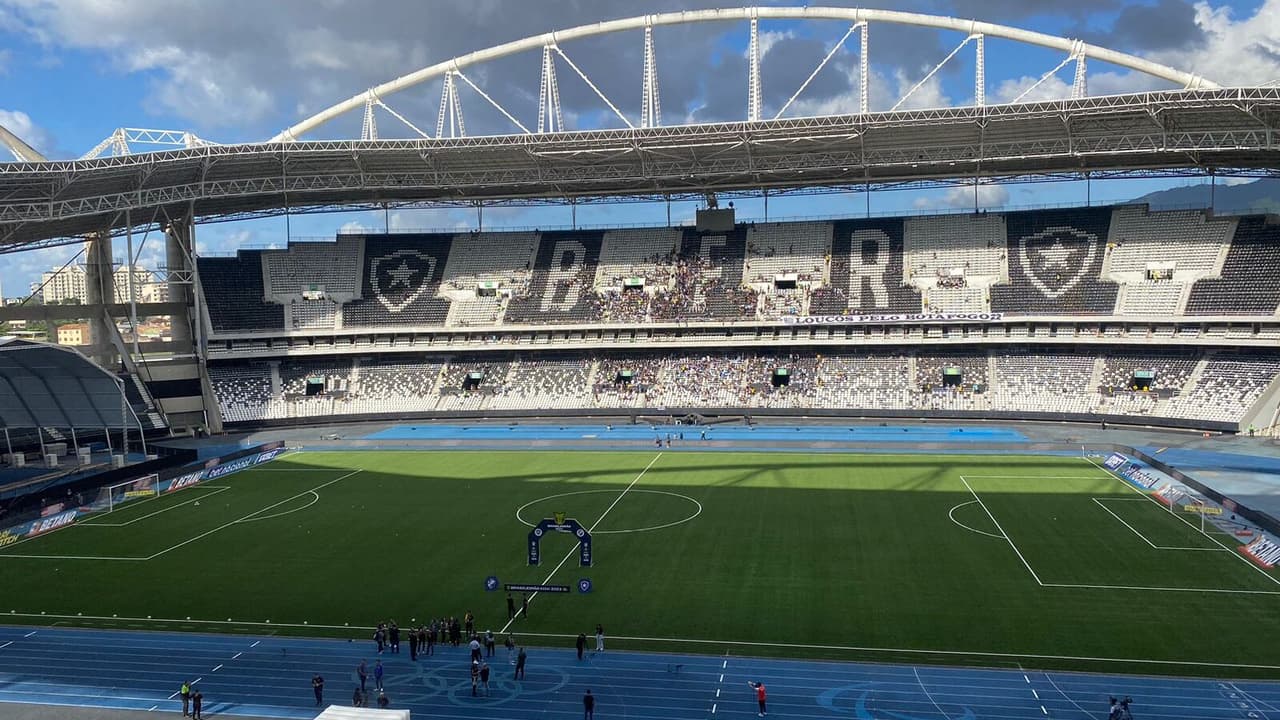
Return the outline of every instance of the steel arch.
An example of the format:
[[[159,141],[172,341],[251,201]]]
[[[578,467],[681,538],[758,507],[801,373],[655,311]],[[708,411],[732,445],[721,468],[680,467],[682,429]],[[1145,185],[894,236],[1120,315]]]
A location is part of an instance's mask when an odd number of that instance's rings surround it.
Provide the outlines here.
[[[709,22],[750,21],[759,19],[808,20],[841,20],[853,23],[880,22],[929,28],[996,37],[1058,50],[1134,70],[1178,84],[1187,89],[1214,89],[1220,85],[1205,78],[1131,55],[1074,40],[1009,26],[943,16],[864,8],[807,7],[745,7],[738,8],[686,11],[646,15],[597,23],[528,37],[474,52],[423,68],[357,94],[281,131],[267,142],[289,142],[344,113],[364,107],[367,102],[374,101],[454,71],[473,65],[571,40],[659,26]]]

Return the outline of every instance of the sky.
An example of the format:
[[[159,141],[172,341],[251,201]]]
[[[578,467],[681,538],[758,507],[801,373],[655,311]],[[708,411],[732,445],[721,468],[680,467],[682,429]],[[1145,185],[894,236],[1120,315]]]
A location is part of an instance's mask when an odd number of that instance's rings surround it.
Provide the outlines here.
[[[221,143],[262,141],[301,119],[377,84],[452,57],[544,32],[643,14],[735,5],[719,0],[269,0],[0,0],[0,122],[51,158],[78,158],[119,127],[178,129]],[[968,18],[1073,38],[1155,61],[1229,86],[1280,83],[1280,0],[1070,0],[871,0],[862,6]],[[748,24],[716,23],[654,29],[663,124],[746,119]],[[848,28],[843,22],[760,22],[764,116],[773,117],[833,49],[832,57],[787,110],[789,116],[857,112],[857,34],[835,47]],[[226,253],[241,247],[283,246],[290,237],[330,237],[341,228],[474,228],[474,211],[441,210],[319,215],[203,225],[196,231],[200,253]],[[870,110],[887,110],[965,39],[961,34],[875,23],[870,30]],[[637,31],[563,43],[561,49],[633,123],[640,115],[643,33]],[[983,207],[1026,207],[1126,199],[1185,181],[1141,181],[981,186],[977,198]],[[535,51],[468,68],[466,77],[528,127],[536,126],[541,56]],[[1012,101],[1064,59],[1059,52],[987,38],[986,93],[988,103]],[[975,54],[971,43],[960,50],[902,105],[923,108],[973,104]],[[621,122],[562,59],[556,67],[566,127],[583,129],[621,126]],[[922,212],[974,206],[971,188],[874,192],[869,202],[874,213]],[[79,246],[27,252],[0,257],[0,293],[21,296],[40,272],[69,261]],[[769,199],[768,218],[863,215],[868,201],[861,193]],[[384,99],[388,106],[418,126],[434,132],[442,87],[438,79]],[[629,203],[578,207],[578,225],[666,222],[666,204]],[[1091,95],[1171,88],[1165,81],[1092,61],[1087,79]],[[487,209],[484,228],[569,225],[572,218],[567,207]],[[469,135],[519,131],[471,87],[459,89]],[[1067,97],[1075,64],[1069,63],[1027,95],[1027,99]],[[359,137],[361,115],[353,112],[315,131],[309,139]],[[141,265],[155,265],[163,255],[163,239],[153,235],[136,239]],[[413,132],[385,111],[378,111],[379,135],[409,137]],[[737,201],[739,218],[763,218],[762,200]],[[693,217],[693,203],[670,208],[675,222]],[[827,0],[820,4],[853,7],[859,3]]]

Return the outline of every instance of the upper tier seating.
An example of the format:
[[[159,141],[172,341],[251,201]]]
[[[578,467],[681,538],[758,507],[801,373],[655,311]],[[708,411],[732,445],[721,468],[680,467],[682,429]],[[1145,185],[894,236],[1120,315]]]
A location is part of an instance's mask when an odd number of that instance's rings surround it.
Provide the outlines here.
[[[651,301],[650,313],[654,320],[672,320],[701,318],[736,319],[755,319],[758,302],[756,290],[742,285],[746,252],[746,229],[740,225],[727,234],[701,233],[685,229],[681,240],[672,283],[667,292],[656,295]]]
[[[1128,273],[1142,277],[1151,263],[1174,263],[1174,280],[1188,282],[1216,273],[1221,251],[1229,244],[1236,225],[1236,220],[1209,220],[1202,210],[1148,212],[1145,206],[1125,206],[1114,209],[1108,242],[1110,277],[1117,280],[1133,280],[1116,275]]]
[[[996,213],[972,214],[931,216],[907,218],[905,222],[905,248],[907,269],[919,287],[932,286],[934,278],[940,273],[962,270],[970,285],[986,286],[1007,275],[1006,256],[1006,232],[1004,216]],[[975,282],[982,277],[985,282]]]
[[[759,282],[772,282],[777,275],[796,274],[799,280],[821,281],[825,270],[825,259],[830,251],[833,226],[828,222],[797,222],[793,223],[762,223],[749,226],[747,237],[746,281],[750,283]]]
[[[266,271],[266,296],[283,304],[294,298],[298,298],[313,285],[321,286],[327,297],[339,302],[345,302],[355,297],[359,284],[359,273],[364,242],[363,236],[339,235],[336,242],[318,242],[290,243],[288,250],[271,250],[262,252]]]
[[[197,260],[202,290],[209,309],[210,321],[214,332],[261,331],[284,331],[284,308],[280,305],[266,302],[262,266],[262,255],[260,251],[241,251],[235,258],[213,257],[202,257]]]
[[[520,291],[527,286],[533,254],[538,238],[537,233],[523,232],[498,233],[471,233],[455,235],[444,270],[443,282],[446,290],[473,290],[482,282],[496,282],[501,287],[512,287]]]
[[[1273,217],[1250,216],[1240,219],[1223,267],[1221,277],[1205,279],[1196,282],[1187,301],[1186,315],[1229,315],[1233,314],[1274,315],[1280,303],[1280,223],[1273,222]]]
[[[920,313],[922,308],[920,292],[904,283],[903,219],[838,220],[834,222],[829,277],[830,290],[815,293],[810,304],[810,313],[816,315],[854,313]]]
[[[1016,314],[1111,314],[1115,308],[1118,285],[1099,280],[1112,211],[1106,208],[1083,208],[1032,212],[1009,213],[1006,217],[1008,239],[1009,284],[991,287],[991,307],[993,311]]]
[[[449,301],[437,297],[452,244],[452,237],[445,235],[402,235],[369,236],[365,238],[361,299],[348,303],[343,309],[344,327],[427,326],[444,326],[449,310]]]
[[[319,300],[299,300],[289,303],[290,329],[300,330],[305,329],[334,329],[336,325],[339,306],[329,299]]]
[[[601,305],[598,295],[593,290],[603,243],[603,233],[598,231],[558,231],[542,233],[539,243],[527,292],[513,296],[506,312],[506,321],[510,323],[530,323],[543,324],[562,323],[585,324],[600,321]]]
[[[674,277],[676,252],[682,233],[676,229],[642,229],[638,230],[618,230],[606,232],[595,285],[601,290],[602,320],[609,323],[632,323],[648,320],[650,293],[667,291]],[[643,278],[645,289],[625,289],[624,282],[633,277]]]

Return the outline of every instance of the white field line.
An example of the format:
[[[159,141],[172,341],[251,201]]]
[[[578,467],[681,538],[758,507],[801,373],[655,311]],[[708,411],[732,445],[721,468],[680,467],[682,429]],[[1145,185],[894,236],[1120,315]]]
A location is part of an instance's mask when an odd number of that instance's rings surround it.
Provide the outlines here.
[[[207,493],[183,502],[172,505],[128,521],[120,523],[85,522],[78,523],[84,527],[124,527],[145,519],[149,518],[182,506],[197,502],[203,499],[220,493],[231,488],[228,486],[204,486],[203,489],[212,489],[214,492]],[[156,498],[149,499],[142,502],[149,502],[164,496],[159,496]],[[190,489],[198,489],[194,487]]]
[[[1007,539],[1002,536],[991,533],[968,526],[955,519],[954,512],[962,507],[977,503],[975,501],[969,501],[955,506],[949,511],[948,516],[951,521],[958,526],[969,531],[997,539]]]
[[[314,491],[306,491],[313,496],[312,501],[300,507],[274,514],[258,517],[253,517],[247,520],[236,521],[244,523],[261,521],[280,517],[309,508],[320,501],[320,495]]]
[[[1091,498],[1096,504],[1139,537],[1153,549],[1160,549],[1158,546],[1151,542],[1148,538],[1126,521],[1107,507],[1097,497]]]
[[[342,476],[263,508],[257,510],[244,516],[148,556],[142,557],[95,556],[67,555],[17,554],[0,551],[0,558],[64,560],[124,561],[149,561],[202,538],[243,521],[249,521],[259,514],[307,494],[313,494],[317,491],[362,471],[362,469],[356,469]],[[66,527],[74,527],[74,524]]]
[[[966,477],[962,475],[960,479],[986,513],[1017,555],[1039,585],[1043,586],[1045,585],[1020,551],[978,495],[967,482]]]
[[[659,452],[640,472],[588,529],[588,533],[592,532],[617,504],[648,471],[664,453]],[[545,585],[549,582],[574,553],[578,552],[578,545],[572,545],[569,551],[541,583]],[[506,633],[515,620],[523,612],[523,608],[516,616],[508,620],[498,634]],[[538,591],[528,597],[528,602],[532,602],[537,597]]]
[[[1280,580],[1275,577],[1262,568],[1254,564],[1240,553],[1234,551],[1219,540],[1194,524],[1176,512],[1170,512],[1178,519],[1210,540],[1251,569],[1259,573],[1268,580],[1275,584],[1280,585]],[[1166,511],[1168,509],[1148,494],[1140,491],[1130,483],[1112,474],[1108,473],[1115,481]],[[1102,469],[1098,464],[1088,457],[1089,462]]]
[[[1120,590],[1133,590],[1171,592],[1189,592],[1227,594],[1262,595],[1280,595],[1280,590],[1260,590],[1238,589],[1206,588],[1147,586],[1106,585],[1084,584],[1053,583],[1044,583],[1044,587]]]
[[[1015,479],[1032,480],[1055,479],[1071,479],[1090,480],[1113,479],[1112,475],[1100,476],[1054,476],[1032,475],[965,475],[964,477],[975,479]]]
[[[614,640],[661,643],[797,649],[806,650],[829,650],[855,652],[953,656],[1083,661],[1113,663],[1142,663],[1174,666],[1280,670],[1280,665],[1205,662],[1199,661],[1021,653],[1005,653],[986,651],[947,650],[787,643],[704,639],[683,637],[671,638],[611,635]],[[215,620],[64,615],[29,613],[0,613],[0,619],[6,615],[10,617],[60,618],[75,620],[104,620],[145,623],[183,623],[188,624],[310,628],[352,630],[352,626],[251,621],[242,622]],[[577,633],[549,633],[521,632],[522,636],[563,639],[577,637]],[[261,641],[256,641],[248,647],[257,647]]]
[[[1093,501],[1101,507],[1145,541],[1149,545],[1153,548],[1158,550],[1181,551],[1196,551],[1225,552],[1224,548],[1218,547],[1190,547],[1168,546],[1157,545],[1153,543],[1134,527],[1111,510],[1106,506],[1103,500],[1110,500],[1110,498],[1101,498],[1093,497]],[[1140,501],[1140,498],[1121,498],[1122,501],[1129,502]]]
[[[927,688],[921,679],[917,668],[913,667],[913,673],[919,686],[925,695],[938,711],[946,720],[950,720],[950,717],[937,702]]]
[[[263,508],[257,510],[236,520],[227,523],[158,552],[146,558],[146,560],[151,560],[231,526],[303,496],[329,486],[354,475],[362,471],[362,469],[356,469],[337,478],[329,481]]]

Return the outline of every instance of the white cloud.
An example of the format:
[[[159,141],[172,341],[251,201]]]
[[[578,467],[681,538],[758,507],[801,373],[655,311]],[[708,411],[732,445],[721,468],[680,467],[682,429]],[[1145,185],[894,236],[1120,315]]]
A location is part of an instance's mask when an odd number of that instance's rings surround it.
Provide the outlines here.
[[[919,197],[913,200],[913,208],[920,210],[927,210],[943,208],[975,208],[975,191],[973,185],[959,185],[947,189],[941,196],[929,196]],[[1001,184],[981,183],[977,185],[977,208],[1001,208],[1008,204],[1010,197],[1008,189]]]
[[[21,111],[0,109],[0,124],[38,151],[48,156],[55,145],[52,135],[46,130],[35,123],[27,113]]]
[[[1195,4],[1195,23],[1205,34],[1206,41],[1203,47],[1189,55],[1184,51],[1167,51],[1151,55],[1153,60],[1190,71],[1227,86],[1258,85],[1280,80],[1280,13],[1280,0],[1265,0],[1254,15],[1243,19],[1236,19],[1232,9],[1226,6],[1215,7],[1204,1]]]
[[[1039,86],[1034,86],[1041,76],[1023,76],[1019,78],[1003,80],[988,95],[988,101],[995,103],[1009,103],[1026,93],[1018,102],[1032,102],[1061,99],[1070,97],[1072,85],[1056,75],[1046,78]]]

